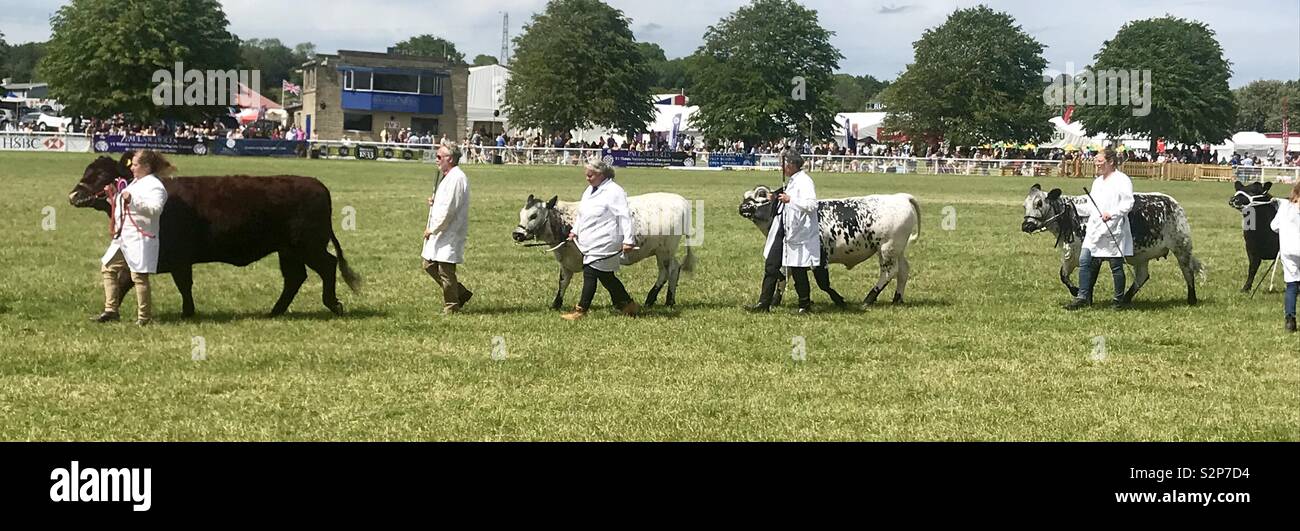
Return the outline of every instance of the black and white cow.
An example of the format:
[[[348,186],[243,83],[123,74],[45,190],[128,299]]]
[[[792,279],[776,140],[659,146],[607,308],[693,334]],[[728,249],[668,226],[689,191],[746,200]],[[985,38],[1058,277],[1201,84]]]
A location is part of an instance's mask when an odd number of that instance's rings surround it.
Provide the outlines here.
[[[818,208],[824,263],[813,271],[819,287],[828,293],[837,304],[843,301],[830,286],[826,265],[833,263],[843,264],[849,270],[879,253],[880,275],[878,281],[863,301],[864,308],[873,304],[891,280],[897,279],[893,303],[902,302],[910,270],[906,254],[907,245],[920,238],[920,208],[915,198],[908,193],[819,200]],[[778,203],[775,198],[783,189],[772,190],[765,186],[759,186],[744,195],[738,211],[741,216],[751,220],[763,234],[767,234],[775,217]]]
[[[1172,197],[1159,193],[1134,193],[1134,204],[1128,216],[1134,243],[1134,256],[1126,258],[1126,262],[1134,268],[1135,279],[1124,297],[1125,302],[1130,302],[1149,278],[1149,261],[1165,258],[1172,252],[1178,261],[1186,283],[1188,304],[1197,305],[1195,278],[1198,273],[1204,275],[1204,267],[1193,254],[1190,226],[1183,209]],[[1057,245],[1064,243],[1059,277],[1073,296],[1078,296],[1078,287],[1072,283],[1072,273],[1078,267],[1086,219],[1078,216],[1076,208],[1091,201],[1087,196],[1064,196],[1059,188],[1046,193],[1036,183],[1030,190],[1024,204],[1023,232],[1030,234],[1047,231],[1057,236]]]
[[[1240,182],[1235,182],[1236,191],[1228,204],[1242,213],[1242,227],[1248,262],[1248,276],[1242,291],[1249,292],[1254,284],[1257,272],[1263,260],[1276,260],[1280,248],[1279,235],[1271,229],[1271,224],[1278,211],[1276,200],[1270,193],[1273,182],[1264,183],[1256,182],[1246,186]]]
[[[632,265],[652,256],[657,259],[659,276],[647,296],[644,306],[649,307],[654,305],[662,288],[668,286],[665,304],[670,307],[675,305],[678,280],[681,272],[694,272],[697,262],[692,242],[691,203],[680,195],[665,193],[651,193],[627,198],[635,233],[636,250],[625,253],[621,265]],[[559,264],[558,288],[551,309],[562,309],[564,296],[574,274],[582,271],[583,257],[576,245],[565,243],[574,223],[581,202],[561,202],[557,196],[545,202],[530,195],[520,213],[520,223],[511,234],[517,244],[535,239],[555,248],[554,256]],[[676,257],[677,249],[684,239],[686,248],[685,255],[679,263]]]

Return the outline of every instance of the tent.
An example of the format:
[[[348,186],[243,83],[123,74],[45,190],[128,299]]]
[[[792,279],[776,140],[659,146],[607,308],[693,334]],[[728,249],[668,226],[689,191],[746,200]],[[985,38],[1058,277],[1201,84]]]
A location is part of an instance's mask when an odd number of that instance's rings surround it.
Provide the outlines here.
[[[475,122],[487,122],[506,123],[506,117],[501,110],[504,100],[504,90],[511,73],[508,68],[498,65],[489,65],[469,68],[467,103],[467,120],[471,125]]]
[[[865,141],[874,142],[880,140],[876,138],[878,128],[882,127],[887,113],[883,112],[858,112],[854,113],[838,113],[835,118],[836,124],[834,135],[836,143],[841,146],[845,146],[848,133],[844,127],[847,122],[851,128],[856,128],[857,133],[855,137],[859,142]]]

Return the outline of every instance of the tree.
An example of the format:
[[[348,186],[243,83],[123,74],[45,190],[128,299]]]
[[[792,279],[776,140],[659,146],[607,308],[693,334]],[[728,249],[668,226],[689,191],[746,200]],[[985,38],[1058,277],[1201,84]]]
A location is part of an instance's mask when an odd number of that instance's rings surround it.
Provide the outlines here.
[[[499,60],[496,57],[484,54],[480,54],[475,57],[473,64],[475,66],[480,66],[495,65],[499,64]]]
[[[647,62],[648,70],[648,83],[653,93],[665,93],[681,91],[690,92],[693,87],[693,73],[692,69],[695,62],[695,56],[690,56],[683,58],[667,59],[665,53],[660,46],[654,43],[637,43],[638,49]]]
[[[1157,139],[1163,138],[1175,143],[1187,144],[1218,143],[1229,137],[1236,122],[1236,105],[1228,84],[1232,69],[1212,31],[1203,23],[1168,16],[1126,23],[1095,57],[1090,72],[1137,72],[1149,80],[1150,108],[1136,109],[1134,105],[1085,105],[1076,108],[1075,115],[1090,133],[1104,132],[1113,137],[1132,134],[1149,135],[1151,151],[1155,151]],[[1104,89],[1098,81],[1093,88]]]
[[[6,67],[9,47],[5,41],[3,32],[0,32],[0,76],[4,76],[7,71]]]
[[[37,70],[37,65],[46,54],[47,44],[39,42],[30,42],[19,45],[9,47],[5,53],[7,57],[0,65],[0,77],[12,78],[16,82],[40,82],[42,78]]]
[[[515,41],[515,54],[512,60],[512,75],[506,86],[505,104],[513,125],[550,131],[565,131],[595,127],[631,132],[643,131],[654,116],[654,107],[650,99],[647,64],[629,27],[630,20],[620,11],[599,0],[551,0],[543,12],[535,15]]]
[[[926,30],[914,46],[914,62],[882,93],[882,101],[890,112],[884,126],[909,136],[914,144],[927,143],[933,145],[944,139],[954,146],[969,146],[998,141],[1035,142],[1047,139],[1051,132],[1050,113],[1043,97],[1045,83],[1042,77],[1046,62],[1042,55],[1044,47],[1021,29],[1010,15],[982,6],[954,11],[942,25]]]
[[[834,91],[837,107],[840,112],[859,112],[865,109],[868,102],[882,91],[889,83],[880,81],[870,75],[856,76],[845,74],[834,74]]]
[[[427,57],[441,58],[449,63],[457,65],[465,64],[465,57],[463,53],[459,52],[454,44],[447,40],[430,34],[423,34],[397,43],[394,47],[395,52],[403,54]]]
[[[843,56],[829,42],[833,33],[819,26],[817,13],[790,0],[754,0],[750,5],[740,8],[706,31],[694,71],[695,97],[700,109],[693,119],[707,138],[719,141],[743,140],[750,144],[801,136],[819,139],[830,137],[836,124],[833,74]]]
[[[51,20],[52,37],[48,44],[48,52],[38,68],[50,85],[50,94],[68,107],[72,113],[101,117],[124,112],[145,120],[160,118],[201,119],[224,110],[218,107],[184,106],[156,106],[153,101],[154,78],[151,73],[174,71],[177,63],[183,63],[185,70],[229,70],[236,67],[239,56],[238,40],[227,31],[228,21],[217,0],[137,0],[125,3],[114,0],[73,0],[58,11]],[[180,13],[185,16],[164,16]]]
[[[1235,131],[1277,132],[1282,130],[1282,107],[1281,102],[1284,97],[1288,100],[1288,114],[1291,131],[1300,130],[1300,79],[1285,82],[1273,80],[1258,80],[1234,91],[1234,97],[1238,110]]]
[[[311,43],[302,43],[291,49],[284,45],[277,39],[250,39],[240,43],[240,54],[243,68],[260,71],[261,87],[253,87],[271,100],[279,98],[283,80],[301,83],[301,75],[294,71],[309,59],[305,52],[309,51],[314,54],[315,45]]]

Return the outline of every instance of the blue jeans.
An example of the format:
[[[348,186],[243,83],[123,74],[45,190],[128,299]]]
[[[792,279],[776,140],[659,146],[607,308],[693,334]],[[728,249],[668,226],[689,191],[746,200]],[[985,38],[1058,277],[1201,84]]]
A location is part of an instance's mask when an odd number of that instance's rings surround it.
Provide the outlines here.
[[[1296,308],[1297,294],[1300,293],[1300,282],[1288,282],[1286,290],[1285,307],[1285,317],[1292,318],[1296,316]]]
[[[1091,303],[1094,289],[1100,269],[1101,262],[1110,261],[1111,270],[1114,284],[1114,301],[1122,301],[1125,293],[1126,278],[1124,268],[1124,260],[1120,258],[1094,258],[1089,249],[1085,248],[1081,250],[1080,263],[1080,284],[1077,299]]]

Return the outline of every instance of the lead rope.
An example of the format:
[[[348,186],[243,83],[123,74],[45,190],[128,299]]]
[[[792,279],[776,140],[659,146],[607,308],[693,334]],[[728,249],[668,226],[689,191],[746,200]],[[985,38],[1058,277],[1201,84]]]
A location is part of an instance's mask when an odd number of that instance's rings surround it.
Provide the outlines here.
[[[143,230],[134,219],[134,216],[127,202],[123,201],[121,215],[117,210],[117,199],[120,194],[127,186],[125,179],[118,178],[115,184],[114,190],[109,196],[111,209],[110,216],[110,236],[114,239],[120,238],[122,229],[125,224],[119,223],[119,215],[129,220],[136,231],[146,238],[156,238],[156,234]]]

